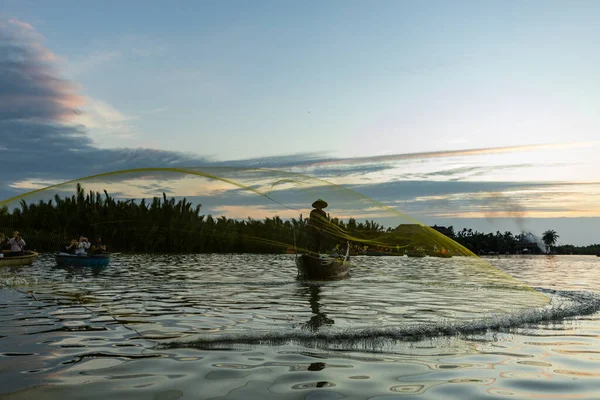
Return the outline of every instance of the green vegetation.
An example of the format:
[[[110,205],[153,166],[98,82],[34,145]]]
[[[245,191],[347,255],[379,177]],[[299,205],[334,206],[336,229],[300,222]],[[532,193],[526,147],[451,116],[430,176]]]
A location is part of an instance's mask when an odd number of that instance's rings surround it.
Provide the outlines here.
[[[530,254],[539,254],[544,253],[543,246],[540,246],[531,232],[522,232],[516,235],[509,231],[502,233],[498,231],[494,234],[474,231],[470,229],[464,229],[455,234],[451,226],[445,234],[459,243],[477,254],[513,254],[526,252]],[[579,246],[567,245],[555,246],[556,240],[560,237],[555,230],[546,230],[542,236],[542,241],[546,247],[546,253],[563,254],[569,254],[592,255],[600,254],[600,244],[595,244],[587,246]]]
[[[543,233],[542,238],[543,241],[546,247],[547,254],[552,252],[552,248],[556,243],[556,242],[559,237],[559,236],[555,230],[548,230]]]
[[[307,248],[309,239],[305,228],[307,220],[300,215],[298,219],[283,220],[279,217],[241,220],[229,219],[223,216],[215,219],[211,215],[205,216],[200,214],[201,206],[194,207],[185,199],[179,200],[155,197],[150,201],[117,200],[106,193],[90,192],[86,194],[78,184],[75,195],[61,199],[58,195],[52,200],[29,204],[22,200],[19,207],[10,212],[5,208],[0,211],[0,231],[10,235],[13,229],[19,229],[28,243],[28,248],[40,251],[56,251],[71,239],[82,235],[87,236],[93,241],[94,236],[101,235],[104,243],[108,245],[109,251],[163,253],[280,253],[291,250],[295,242],[300,251]],[[447,238],[428,228],[423,227],[414,234],[408,234],[402,230],[387,234],[382,226],[373,221],[359,222],[351,218],[347,223],[333,217],[327,221],[327,234],[322,249],[330,249],[344,243],[351,237],[356,240],[356,248],[363,249],[366,244],[389,244],[388,250],[408,247],[409,241],[396,240],[401,233],[413,240],[450,242]]]
[[[553,250],[555,254],[568,254],[591,255],[596,255],[600,254],[600,244],[593,244],[591,245],[585,246],[563,245],[554,247]]]
[[[455,234],[453,228],[450,226],[448,236],[477,254],[513,254],[526,252],[535,254],[543,252],[535,241],[534,235],[529,232],[522,232],[516,235],[509,231],[492,233],[484,233],[465,228]]]
[[[260,221],[250,220],[238,221],[221,217],[216,219],[211,216],[200,215],[200,206],[193,207],[186,199],[179,200],[155,197],[150,201],[116,200],[107,193],[90,192],[86,194],[79,184],[74,196],[62,198],[57,196],[51,201],[28,204],[24,201],[10,213],[5,209],[0,211],[0,231],[8,233],[17,228],[25,235],[29,248],[41,251],[56,251],[71,239],[84,235],[93,240],[94,236],[101,235],[104,243],[108,245],[110,251],[133,252],[187,253],[220,252],[247,252],[282,253],[281,242],[293,243],[292,227],[304,225],[304,220],[283,221],[277,217]]]
[[[21,201],[20,207],[9,212],[6,208],[0,209],[0,232],[11,235],[13,229],[18,229],[24,236],[30,249],[41,251],[56,251],[71,239],[83,235],[91,238],[100,234],[110,251],[162,253],[280,253],[292,250],[295,242],[300,252],[307,248],[309,239],[305,228],[307,220],[301,216],[283,221],[280,217],[239,220],[201,215],[201,205],[194,206],[185,199],[179,200],[155,197],[151,201],[117,200],[107,193],[87,192],[78,184],[75,195],[31,204]],[[455,233],[453,228],[434,227],[430,228],[415,224],[402,224],[394,228],[386,228],[374,221],[357,222],[354,218],[346,222],[334,218],[328,220],[327,235],[322,248],[331,249],[348,241],[353,242],[353,252],[368,250],[371,254],[401,254],[415,252],[433,255],[470,255],[466,248],[476,254],[537,253],[543,252],[535,242],[532,234],[524,232],[514,236],[511,232],[481,233],[467,228]],[[543,236],[544,243],[557,254],[598,254],[600,245],[578,247],[566,245],[554,247],[559,234],[549,229]]]

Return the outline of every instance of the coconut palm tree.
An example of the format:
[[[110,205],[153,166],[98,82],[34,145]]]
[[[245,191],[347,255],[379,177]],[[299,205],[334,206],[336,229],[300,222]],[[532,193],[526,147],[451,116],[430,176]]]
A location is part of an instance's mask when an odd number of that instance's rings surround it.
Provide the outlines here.
[[[557,239],[560,237],[555,230],[548,230],[543,233],[542,240],[546,246],[546,251],[547,253],[551,253],[552,245],[553,247],[556,243]]]

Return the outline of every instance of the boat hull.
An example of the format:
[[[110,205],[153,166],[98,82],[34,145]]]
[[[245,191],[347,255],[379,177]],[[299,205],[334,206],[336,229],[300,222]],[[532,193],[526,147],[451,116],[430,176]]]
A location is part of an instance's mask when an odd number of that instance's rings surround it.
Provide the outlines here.
[[[72,255],[67,255],[55,254],[55,259],[58,266],[86,267],[100,267],[109,265],[111,257],[109,254],[89,255],[84,256]]]
[[[408,255],[406,256],[416,258],[421,258],[426,257],[426,255],[425,253],[417,252],[410,252],[406,254]]]
[[[23,266],[30,265],[34,262],[38,255],[38,253],[33,251],[25,251],[25,254],[21,256],[6,256],[6,252],[4,257],[0,258],[0,267],[5,266]]]
[[[296,258],[296,264],[298,271],[298,279],[315,280],[333,280],[346,278],[349,274],[350,263],[348,259],[328,257],[324,258],[312,256],[307,254],[303,254]]]
[[[431,256],[439,258],[451,258],[452,256],[451,254],[447,253],[435,253],[431,255]]]

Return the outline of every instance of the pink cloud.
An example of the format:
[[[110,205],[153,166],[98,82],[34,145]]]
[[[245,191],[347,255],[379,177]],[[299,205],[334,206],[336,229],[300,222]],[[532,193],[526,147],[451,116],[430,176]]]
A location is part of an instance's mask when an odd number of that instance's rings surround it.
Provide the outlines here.
[[[16,120],[28,119],[59,122],[69,122],[77,115],[76,111],[86,103],[85,97],[76,93],[77,88],[75,84],[59,77],[56,55],[43,45],[44,37],[38,33],[31,24],[14,19],[10,19],[7,23],[0,22],[0,60],[3,65],[3,73],[4,77],[0,78],[0,105],[5,111],[4,117]]]
[[[20,21],[14,18],[13,18],[8,21],[11,24],[15,25],[24,30],[27,30],[35,33],[36,32],[32,25],[28,23]]]

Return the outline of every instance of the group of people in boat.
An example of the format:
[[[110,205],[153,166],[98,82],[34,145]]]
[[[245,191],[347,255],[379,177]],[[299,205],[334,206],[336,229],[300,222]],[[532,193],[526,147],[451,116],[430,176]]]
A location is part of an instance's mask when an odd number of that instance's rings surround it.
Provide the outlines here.
[[[89,254],[93,255],[98,254],[102,254],[107,252],[107,248],[102,242],[101,236],[98,235],[96,238],[94,243],[92,244],[86,236],[80,236],[78,240],[73,238],[69,243],[65,245],[61,253],[72,255],[82,256],[86,256]]]
[[[102,242],[101,236],[98,235],[92,245],[86,236],[80,236],[79,240],[73,239],[61,249],[60,253],[65,253],[71,255],[78,255],[85,256],[89,254],[100,254],[107,253],[107,248]],[[25,249],[26,243],[18,231],[14,231],[13,236],[9,238],[5,234],[0,232],[0,258],[9,257],[21,256],[25,255]]]
[[[3,233],[0,233],[0,257],[22,256],[24,254],[26,242],[23,239],[18,231],[13,231],[13,237],[9,238]]]

